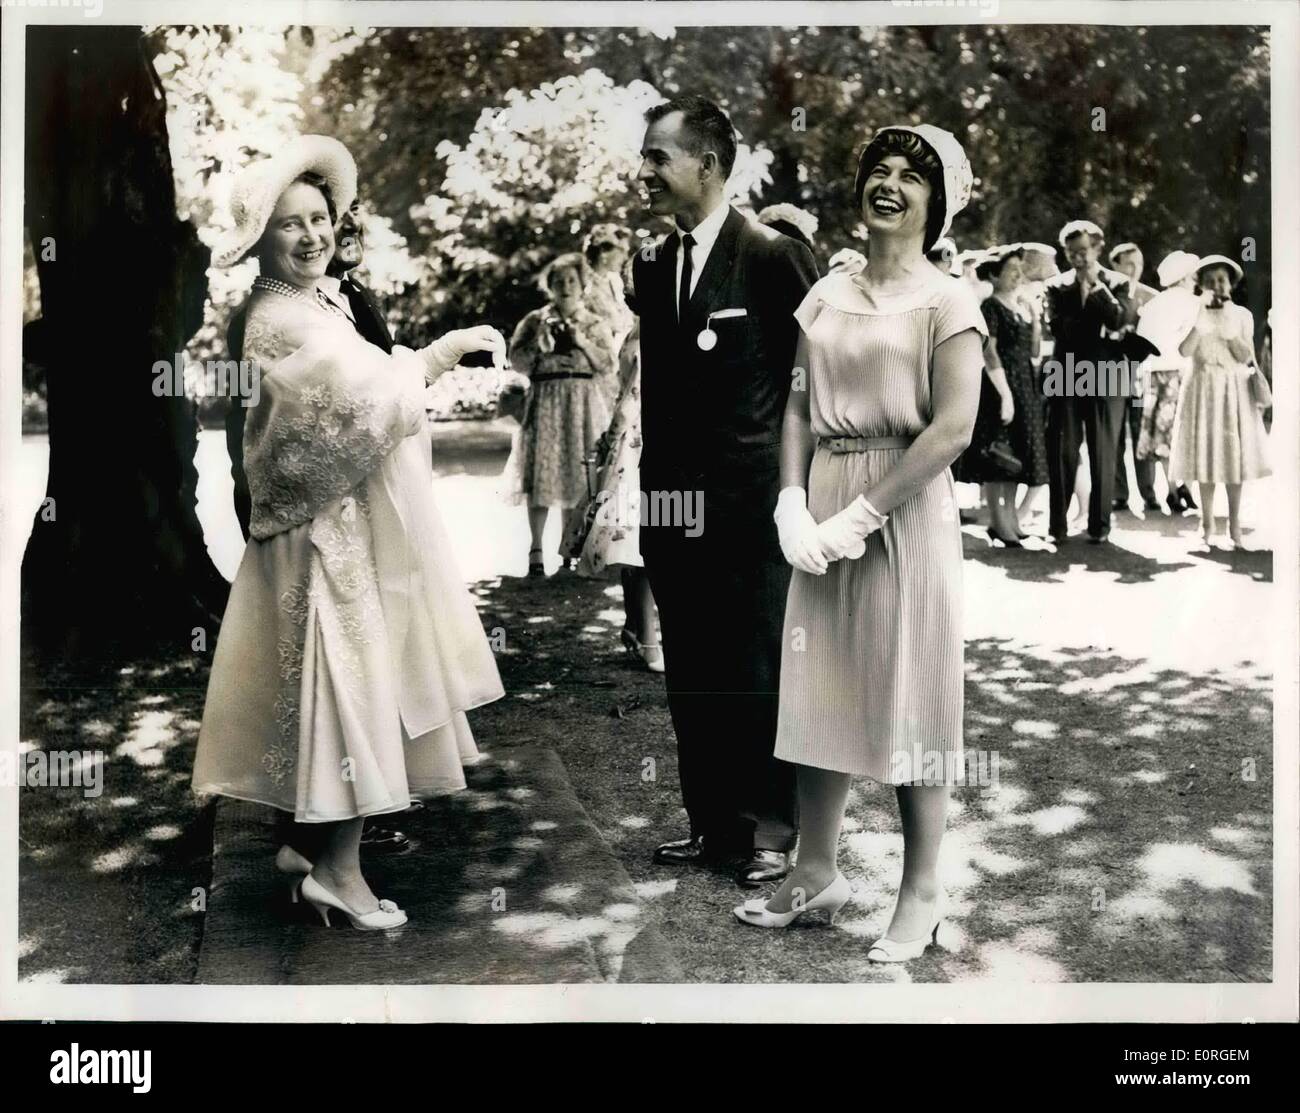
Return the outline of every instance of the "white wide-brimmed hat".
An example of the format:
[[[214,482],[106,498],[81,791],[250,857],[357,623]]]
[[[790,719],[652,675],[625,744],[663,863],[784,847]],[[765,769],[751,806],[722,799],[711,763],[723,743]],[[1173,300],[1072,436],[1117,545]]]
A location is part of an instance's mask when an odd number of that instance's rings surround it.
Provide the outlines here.
[[[1104,234],[1101,228],[1093,222],[1085,219],[1077,219],[1069,222],[1062,227],[1058,235],[1058,242],[1063,249],[1068,240],[1080,234],[1086,234],[1096,240],[1104,242]]]
[[[965,207],[969,200],[973,183],[973,173],[964,149],[953,134],[932,124],[915,125],[887,125],[877,130],[860,157],[855,186],[855,197],[860,201],[865,183],[865,176],[872,168],[863,166],[863,159],[871,145],[885,132],[896,131],[914,134],[936,155],[942,167],[945,205],[944,220],[935,237],[935,241],[949,234],[954,216]]]
[[[1199,270],[1202,262],[1197,255],[1179,250],[1175,250],[1162,259],[1157,268],[1157,275],[1160,285],[1166,289]]]
[[[346,212],[356,198],[357,171],[354,159],[342,143],[331,137],[320,135],[304,135],[296,138],[271,157],[254,162],[242,170],[231,186],[229,208],[235,226],[222,237],[213,250],[213,264],[226,268],[240,262],[261,238],[276,204],[289,185],[305,172],[314,172],[323,178],[329,190],[337,213]]]
[[[1241,266],[1231,258],[1220,254],[1214,254],[1201,258],[1196,269],[1200,272],[1214,265],[1225,265],[1235,274],[1234,285],[1242,280],[1244,272]]]

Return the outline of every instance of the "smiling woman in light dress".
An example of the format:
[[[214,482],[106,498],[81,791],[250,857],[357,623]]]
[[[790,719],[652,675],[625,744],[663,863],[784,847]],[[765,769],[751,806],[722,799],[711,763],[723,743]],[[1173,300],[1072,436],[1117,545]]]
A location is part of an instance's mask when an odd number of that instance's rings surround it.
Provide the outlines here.
[[[333,227],[356,193],[356,168],[343,144],[324,136],[305,136],[243,171],[233,186],[230,206],[235,225],[213,257],[225,267],[255,254],[261,269],[248,302],[244,354],[261,368],[260,395],[247,420],[243,455],[252,499],[249,541],[233,585],[213,662],[193,773],[194,790],[270,805],[325,830],[314,863],[283,847],[277,865],[303,878],[294,888],[325,918],[337,909],[358,929],[387,929],[406,923],[405,912],[372,893],[360,870],[359,844],[365,816],[404,810],[415,799],[465,787],[462,766],[478,756],[465,712],[504,695],[494,659],[434,504],[430,442],[424,406],[426,385],[472,350],[490,351],[503,364],[505,338],[487,327],[451,332],[419,352],[397,347],[391,356],[361,338],[350,321],[317,287],[334,250]]]
[[[858,274],[832,273],[815,284],[795,313],[801,332],[795,367],[808,369],[806,388],[796,378],[785,412],[782,443],[782,488],[775,516],[783,552],[794,567],[785,614],[776,757],[798,765],[800,836],[796,866],[769,901],[751,900],[733,910],[742,922],[776,929],[813,910],[833,917],[849,899],[850,885],[838,868],[838,840],[851,777],[859,774],[896,787],[904,843],[902,876],[892,919],[867,956],[875,962],[899,962],[919,956],[935,937],[946,906],[937,868],[949,787],[963,778],[962,547],[950,464],[969,443],[979,402],[985,322],[971,287],[927,262],[925,252],[946,232],[969,196],[972,172],[957,139],[939,128],[925,125],[881,128],[861,154],[854,196],[870,234],[869,264]]]

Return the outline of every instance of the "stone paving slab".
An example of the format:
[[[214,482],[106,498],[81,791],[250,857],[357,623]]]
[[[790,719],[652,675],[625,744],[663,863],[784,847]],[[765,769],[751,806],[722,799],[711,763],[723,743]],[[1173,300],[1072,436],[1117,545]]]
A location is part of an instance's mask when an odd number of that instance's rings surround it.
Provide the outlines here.
[[[208,984],[533,984],[683,981],[682,970],[628,876],[579,803],[559,756],[541,745],[504,748],[467,771],[468,789],[429,802],[424,810],[385,818],[410,836],[414,848],[402,856],[371,855],[364,860],[373,889],[405,908],[411,921],[396,932],[360,932],[344,926],[336,913],[328,930],[307,905],[290,905],[281,875],[274,869],[275,831],[272,809],[225,799],[218,801],[214,835],[213,876],[196,981]]]

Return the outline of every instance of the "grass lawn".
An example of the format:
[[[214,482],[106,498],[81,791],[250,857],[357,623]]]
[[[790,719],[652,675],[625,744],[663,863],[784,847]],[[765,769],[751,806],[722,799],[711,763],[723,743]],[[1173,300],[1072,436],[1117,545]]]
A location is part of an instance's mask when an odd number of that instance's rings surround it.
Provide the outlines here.
[[[652,866],[652,847],[686,831],[662,679],[634,668],[617,641],[623,613],[617,579],[597,583],[562,574],[545,580],[489,579],[474,586],[486,628],[506,631],[501,664],[508,696],[473,715],[479,743],[489,752],[538,741],[558,751],[582,802],[650,905],[690,979],[699,982],[1018,981],[1268,981],[1271,969],[1271,696],[1267,677],[1249,668],[1165,668],[1115,650],[1061,643],[1050,623],[1017,617],[1004,636],[973,635],[967,649],[967,746],[997,752],[998,786],[955,791],[943,870],[955,905],[948,946],[902,968],[869,966],[866,948],[888,921],[902,846],[892,791],[863,781],[853,788],[841,863],[858,891],[836,927],[764,932],[736,923],[729,909],[747,895],[721,873]],[[189,793],[189,776],[206,680],[206,663],[187,651],[130,664],[91,681],[26,664],[21,713],[23,746],[105,752],[104,793],[90,800],[75,789],[25,788],[20,793],[20,979],[57,982],[185,982],[193,979],[201,928],[192,893],[210,881],[211,820]],[[1180,579],[1111,554],[1108,571],[1089,571],[1063,555],[989,557],[968,538],[968,569],[984,577],[980,561],[1004,560],[999,582],[1026,593],[1028,577],[1076,597],[1081,576],[1104,577],[1128,591],[1162,591],[1171,607],[1181,606]]]

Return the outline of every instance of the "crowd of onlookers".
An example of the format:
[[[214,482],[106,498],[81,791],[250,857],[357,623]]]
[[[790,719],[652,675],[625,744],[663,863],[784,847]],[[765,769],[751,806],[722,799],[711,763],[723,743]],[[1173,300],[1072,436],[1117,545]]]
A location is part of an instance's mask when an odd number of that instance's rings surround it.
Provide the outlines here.
[[[1244,269],[1227,256],[1170,252],[1155,270],[1158,287],[1146,284],[1144,252],[1132,241],[1107,249],[1098,225],[1083,219],[1061,228],[1057,246],[1018,242],[962,252],[946,237],[927,252],[932,264],[975,288],[988,330],[979,413],[971,444],[953,466],[955,480],[969,485],[962,520],[978,522],[980,506],[993,545],[1049,550],[1080,533],[1093,543],[1107,542],[1113,513],[1130,509],[1141,515],[1200,515],[1202,547],[1242,548],[1242,483],[1268,474],[1265,419],[1271,411],[1271,330],[1267,329],[1257,358],[1252,313],[1231,300]],[[510,344],[511,364],[532,381],[514,402],[521,425],[505,475],[508,496],[528,506],[531,541],[529,575],[544,574],[543,530],[551,507],[561,512],[561,567],[592,575],[616,565],[621,571],[629,615],[622,637],[631,653],[660,670],[653,600],[640,565],[638,459],[640,450],[638,328],[630,276],[630,235],[614,224],[591,228],[580,249],[554,258],[538,277],[547,302],[520,321]],[[789,203],[745,214],[816,250],[817,217]],[[826,269],[853,273],[866,265],[866,254],[847,247],[831,255]],[[1220,538],[1215,511],[1215,486],[1226,488],[1227,536]],[[1122,375],[1079,376],[1084,365],[1125,368]]]

